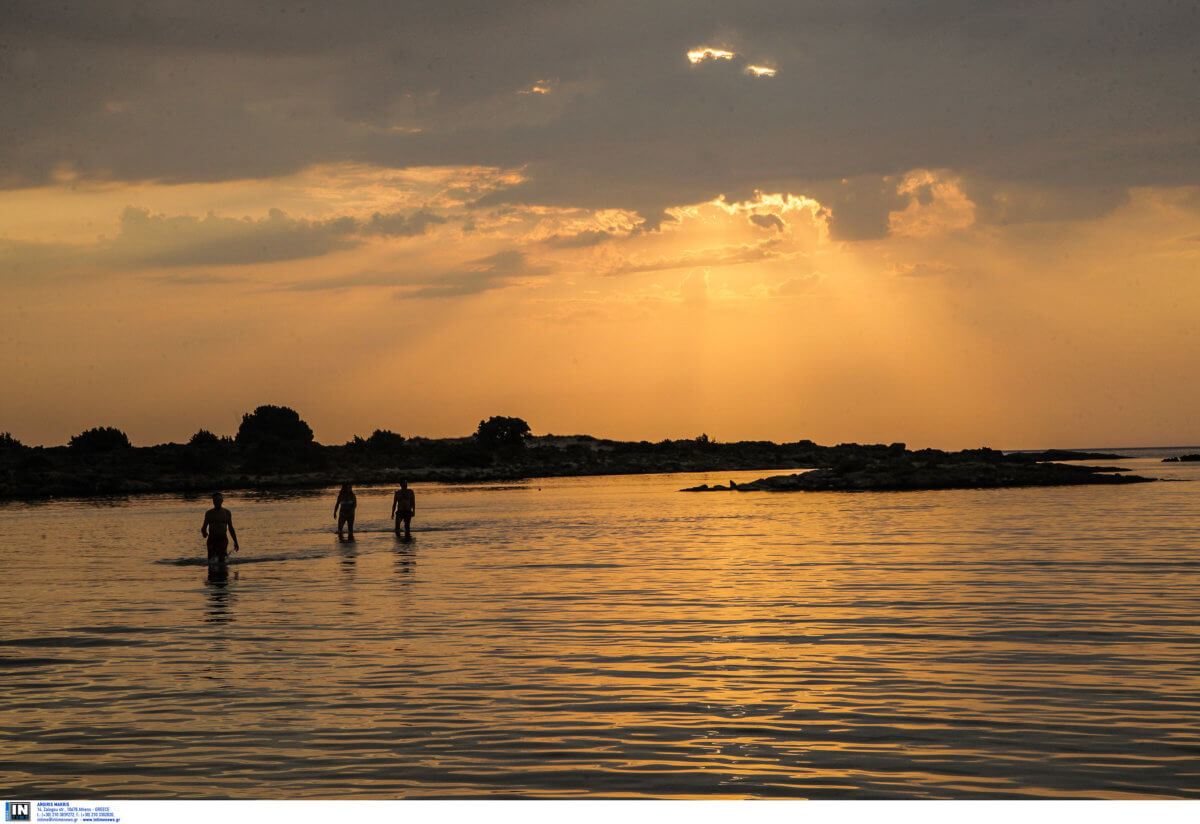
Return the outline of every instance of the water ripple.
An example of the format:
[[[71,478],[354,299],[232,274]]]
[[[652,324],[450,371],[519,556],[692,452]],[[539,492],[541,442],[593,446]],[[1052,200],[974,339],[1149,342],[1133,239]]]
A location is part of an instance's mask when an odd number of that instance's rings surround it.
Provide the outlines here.
[[[230,496],[244,549],[226,569],[209,571],[196,530],[203,505],[162,495],[84,507],[67,502],[0,511],[5,569],[30,597],[0,625],[0,767],[10,794],[37,797],[416,797],[1199,798],[1200,641],[1200,504],[1183,484],[1114,489],[957,491],[934,494],[688,496],[678,487],[730,479],[714,476],[563,479],[528,485],[417,488],[421,506],[412,543],[395,538],[386,519],[391,490],[359,490],[364,529],[354,544],[335,541],[325,499],[312,496]],[[1200,477],[1200,467],[1180,465],[1169,472]]]

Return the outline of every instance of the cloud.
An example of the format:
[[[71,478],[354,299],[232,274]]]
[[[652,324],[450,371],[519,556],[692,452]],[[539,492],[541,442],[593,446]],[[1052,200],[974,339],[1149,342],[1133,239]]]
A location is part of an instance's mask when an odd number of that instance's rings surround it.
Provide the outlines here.
[[[752,65],[748,65],[745,69],[745,73],[754,77],[761,77],[770,78],[775,76],[777,72],[777,69],[762,66]]]
[[[129,206],[120,215],[116,235],[89,244],[0,241],[0,267],[33,275],[50,272],[67,273],[89,269],[132,269],[259,264],[313,258],[359,246],[371,237],[399,238],[422,235],[448,219],[421,208],[410,214],[377,212],[365,221],[349,215],[319,220],[292,217],[280,209],[271,209],[265,218],[232,218],[210,213],[204,216],[154,214],[148,209]]]
[[[723,49],[712,47],[700,47],[687,51],[687,57],[690,63],[695,64],[711,60],[724,60],[729,61],[735,56],[734,52]]]
[[[550,81],[539,80],[527,89],[518,90],[518,94],[527,95],[533,94],[542,95],[549,94],[552,90],[553,85]]]
[[[376,212],[361,228],[362,234],[389,237],[412,237],[425,234],[432,226],[445,224],[448,219],[421,208],[410,216],[399,212],[387,214]]]
[[[151,278],[151,280],[168,285],[185,286],[200,286],[238,282],[238,279],[220,276],[209,273],[174,273]]]
[[[258,219],[220,217],[211,213],[205,217],[154,215],[149,210],[130,207],[121,215],[119,234],[107,248],[107,255],[115,261],[149,267],[167,267],[264,263],[316,257],[356,245],[353,235],[359,230],[358,222],[348,216],[319,221],[292,218],[280,210],[274,208],[266,218]]]
[[[782,219],[777,215],[772,213],[762,214],[753,213],[748,216],[751,223],[765,229],[774,229],[781,232],[786,230],[786,226]]]
[[[610,267],[604,274],[614,276],[661,271],[690,267],[714,267],[744,264],[792,255],[798,253],[785,250],[776,239],[769,239],[754,243],[731,245],[685,252],[681,254],[641,260],[637,259],[626,259]]]
[[[809,187],[809,192],[828,208],[830,213],[829,225],[832,237],[837,240],[854,241],[878,238],[887,235],[890,212],[904,208],[909,199],[898,191],[898,177],[888,176],[863,175],[858,177],[827,181],[821,181]]]
[[[892,271],[895,276],[919,278],[943,276],[956,273],[960,268],[952,265],[936,261],[926,261],[922,262],[909,262],[896,265]]]
[[[441,274],[410,290],[399,293],[397,297],[408,299],[420,299],[460,297],[507,287],[526,279],[542,277],[550,273],[549,267],[530,262],[523,253],[515,250],[507,250],[471,262],[462,269]]]
[[[963,229],[975,223],[975,204],[963,193],[960,180],[943,172],[924,170],[914,170],[905,176],[896,189],[899,194],[909,196],[909,200],[904,209],[890,212],[888,222],[889,234],[900,236],[928,236],[956,229]]]
[[[5,94],[1,103],[0,166],[10,187],[47,183],[66,170],[84,180],[184,182],[268,178],[319,164],[354,161],[389,167],[482,165],[525,169],[528,182],[505,193],[513,202],[636,210],[654,224],[667,207],[745,188],[810,192],[831,181],[888,178],[922,167],[1044,191],[1200,183],[1193,45],[1200,33],[1196,8],[1169,0],[1129,4],[894,4],[879,0],[830,5],[771,0],[750,7],[727,0],[697,8],[626,1],[555,8],[504,1],[473,6],[420,0],[411,4],[311,2],[302,13],[264,13],[261,4],[144,3],[116,0],[103,7],[11,0],[3,22]],[[751,82],[724,59],[680,60],[681,50],[697,46],[745,57],[749,65],[778,69],[771,82]],[[829,202],[845,238],[880,232],[877,205],[855,209]],[[554,94],[515,95],[535,78],[556,78]],[[723,36],[729,21],[736,21],[736,37]]]
[[[770,295],[774,297],[795,297],[807,294],[822,281],[822,274],[813,272],[809,274],[794,276],[778,284],[770,289]]]
[[[362,287],[396,287],[412,284],[412,275],[401,269],[387,271],[371,270],[342,275],[315,278],[287,283],[279,288],[284,291],[303,292],[337,291]]]
[[[467,296],[517,285],[528,280],[544,277],[552,272],[549,266],[531,261],[519,250],[511,249],[468,261],[460,265],[425,274],[412,264],[389,271],[366,271],[345,275],[296,281],[282,287],[287,291],[309,292],[322,291],[337,291],[355,288],[371,287],[397,289],[396,298],[446,298]]]
[[[617,237],[615,233],[605,230],[585,230],[572,234],[553,234],[541,242],[553,248],[566,249],[591,247]]]
[[[999,226],[1031,222],[1071,220],[1090,220],[1102,217],[1129,201],[1129,188],[1100,184],[1047,187],[1028,182],[1014,181],[1007,182],[977,177],[962,176],[959,181],[963,192],[976,206],[976,219],[982,223]]]

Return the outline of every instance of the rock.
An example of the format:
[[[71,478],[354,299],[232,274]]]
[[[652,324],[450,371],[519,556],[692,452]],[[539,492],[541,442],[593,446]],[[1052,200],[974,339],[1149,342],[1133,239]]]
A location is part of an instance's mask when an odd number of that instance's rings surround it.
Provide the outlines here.
[[[1006,454],[1008,458],[1019,458],[1037,461],[1097,460],[1118,460],[1124,457],[1116,454],[1097,452],[1076,451],[1056,449],[1050,449],[1037,452],[1011,452]]]
[[[738,485],[736,490],[795,491],[915,490],[1097,484],[1126,484],[1154,480],[1133,475],[1111,474],[1117,467],[1093,467],[1044,462],[1006,456],[994,450],[967,450],[957,453],[943,453],[933,449],[864,461],[860,459],[845,460],[831,467],[790,475],[773,476]]]

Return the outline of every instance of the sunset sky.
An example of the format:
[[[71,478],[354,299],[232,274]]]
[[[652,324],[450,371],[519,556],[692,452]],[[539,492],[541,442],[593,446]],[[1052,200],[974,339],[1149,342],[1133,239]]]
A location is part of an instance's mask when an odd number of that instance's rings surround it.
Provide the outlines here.
[[[88,426],[117,425],[138,445],[185,440],[200,427],[232,435],[242,414],[265,402],[293,406],[327,444],[385,427],[406,435],[466,435],[487,415],[521,415],[536,432],[656,440],[708,434],[718,440],[906,441],[911,446],[1025,448],[1200,443],[1200,10],[1191,2],[605,2],[601,3],[171,0],[162,2],[6,0],[0,12],[0,382],[0,428],[28,444],[58,445]]]

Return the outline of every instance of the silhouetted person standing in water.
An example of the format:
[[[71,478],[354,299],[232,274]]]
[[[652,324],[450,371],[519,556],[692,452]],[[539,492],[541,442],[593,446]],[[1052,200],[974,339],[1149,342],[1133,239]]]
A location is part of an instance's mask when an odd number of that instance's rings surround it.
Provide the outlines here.
[[[339,492],[334,508],[334,515],[337,519],[337,533],[340,540],[343,536],[343,528],[348,527],[348,540],[354,540],[354,523],[357,500],[350,483],[344,483]]]
[[[238,541],[229,510],[223,508],[223,495],[215,492],[212,497],[214,507],[205,513],[201,533],[207,540],[208,561],[210,565],[222,564],[226,561],[229,539],[226,532],[233,538],[235,552],[240,549]]]
[[[393,498],[392,515],[395,519],[395,533],[399,535],[402,520],[404,528],[404,538],[411,538],[410,527],[410,522],[415,513],[415,496],[413,491],[408,489],[407,482],[403,480],[400,483],[401,489],[396,491]]]

